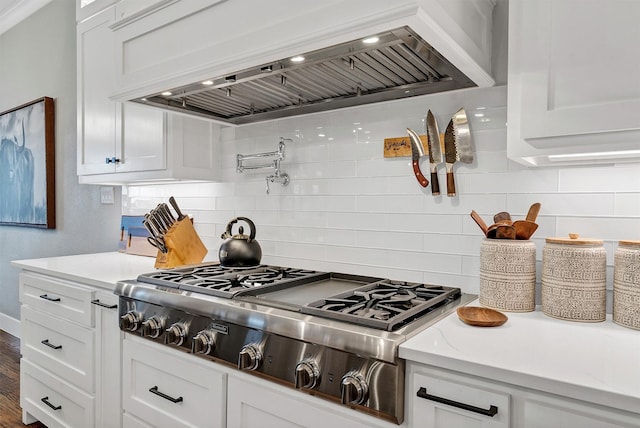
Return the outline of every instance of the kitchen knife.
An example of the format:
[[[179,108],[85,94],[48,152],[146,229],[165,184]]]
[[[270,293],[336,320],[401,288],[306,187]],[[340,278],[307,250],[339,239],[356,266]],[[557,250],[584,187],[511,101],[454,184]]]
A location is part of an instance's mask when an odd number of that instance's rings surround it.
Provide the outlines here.
[[[430,110],[428,110],[426,118],[426,125],[428,140],[429,157],[430,163],[432,195],[439,195],[440,193],[437,171],[437,167],[442,161],[442,152],[440,142],[438,126],[434,116]]]
[[[453,171],[453,166],[455,162],[472,163],[474,158],[467,117],[463,108],[460,108],[453,116],[449,123],[445,132],[445,159],[447,174],[447,190],[448,196],[456,196],[455,181]]]
[[[185,218],[178,205],[177,202],[173,196],[172,195],[169,199],[169,202],[172,206],[176,212],[178,216],[178,221],[179,221]]]
[[[406,129],[410,137],[411,142],[412,154],[412,164],[414,173],[419,183],[422,187],[426,187],[430,182],[426,179],[421,171],[419,163],[421,157],[425,157],[424,149],[421,141],[417,133],[409,128]]]

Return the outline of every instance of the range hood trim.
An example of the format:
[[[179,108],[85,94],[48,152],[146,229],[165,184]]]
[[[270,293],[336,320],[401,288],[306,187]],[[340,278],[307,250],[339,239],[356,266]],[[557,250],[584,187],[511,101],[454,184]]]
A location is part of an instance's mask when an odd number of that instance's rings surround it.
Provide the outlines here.
[[[181,70],[173,70],[160,62],[153,64],[162,74],[150,69],[144,69],[138,64],[129,65],[129,70],[123,65],[125,44],[131,41],[141,47],[137,36],[130,32],[117,37],[117,43],[124,50],[118,54],[118,72],[122,74],[118,83],[120,91],[111,98],[117,101],[129,101],[172,87],[177,87],[217,76],[234,74],[238,69],[243,69],[289,57],[295,53],[307,52],[319,47],[341,43],[347,38],[351,40],[397,28],[408,26],[479,87],[493,86],[495,82],[486,70],[490,68],[490,42],[487,49],[487,40],[476,42],[479,37],[469,37],[469,35],[484,37],[488,31],[490,40],[491,10],[495,4],[495,0],[479,0],[470,3],[471,9],[462,11],[453,10],[457,7],[442,0],[405,0],[391,5],[377,0],[373,3],[369,15],[354,16],[348,13],[331,28],[318,28],[293,37],[285,43],[271,45],[266,49],[259,50],[254,46],[247,46],[247,50],[222,57],[213,65],[207,52],[214,52],[218,45],[209,43],[207,50],[194,48],[185,53],[185,65],[192,61],[197,51],[205,61],[193,62]],[[472,29],[459,27],[469,22],[456,22],[459,14],[473,14],[476,10],[481,12],[481,23],[471,25]],[[342,2],[337,1],[325,6],[318,6],[318,10],[322,13]],[[176,17],[168,18],[172,8],[177,6],[179,2],[162,9],[167,18],[176,21]],[[140,75],[139,82],[127,85],[127,72],[133,77]],[[344,7],[354,10],[359,3],[345,2]],[[332,108],[342,108],[342,103],[332,103]],[[115,28],[117,33],[128,28],[124,26]],[[276,28],[270,24],[261,29]],[[135,58],[134,52],[129,50],[128,55]],[[143,72],[150,71],[142,81]],[[443,25],[449,29],[450,34],[443,30]],[[249,33],[242,33],[245,39]],[[227,5],[232,3],[222,2]]]

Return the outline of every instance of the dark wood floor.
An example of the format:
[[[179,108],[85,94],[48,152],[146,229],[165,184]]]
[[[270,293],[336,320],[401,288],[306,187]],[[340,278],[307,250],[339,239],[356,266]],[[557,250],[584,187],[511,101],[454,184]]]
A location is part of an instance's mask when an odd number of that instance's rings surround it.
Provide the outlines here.
[[[20,372],[19,368],[20,360],[20,343],[19,339],[1,330],[0,331],[0,428],[9,428],[26,427],[22,423],[22,413],[19,400],[20,384]],[[30,428],[46,428],[46,426],[40,423],[35,423],[27,426]]]

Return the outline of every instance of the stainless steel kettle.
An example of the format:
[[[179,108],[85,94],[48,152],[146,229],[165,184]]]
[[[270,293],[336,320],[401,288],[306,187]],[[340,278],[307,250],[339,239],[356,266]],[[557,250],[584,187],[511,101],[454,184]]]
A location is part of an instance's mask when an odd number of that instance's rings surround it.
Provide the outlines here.
[[[256,230],[255,225],[251,220],[245,217],[238,217],[231,220],[227,225],[226,230],[220,237],[225,240],[220,247],[219,252],[219,260],[222,266],[231,267],[241,267],[256,266],[260,264],[262,253],[261,247],[255,239]],[[243,221],[248,225],[250,230],[249,235],[245,235],[243,226],[239,226],[238,230],[239,234],[233,235],[232,228],[239,221]]]

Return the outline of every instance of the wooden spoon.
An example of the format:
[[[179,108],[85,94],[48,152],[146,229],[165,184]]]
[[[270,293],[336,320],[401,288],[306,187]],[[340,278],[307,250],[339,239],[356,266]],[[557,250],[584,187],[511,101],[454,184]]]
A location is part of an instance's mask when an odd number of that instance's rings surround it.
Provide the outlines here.
[[[525,220],[518,220],[513,223],[513,227],[515,228],[516,235],[516,239],[521,240],[526,240],[530,239],[537,229],[539,225],[531,221]]]
[[[480,216],[475,210],[471,210],[473,211],[470,214],[470,215],[476,223],[481,229],[484,235],[486,236],[487,234],[488,227],[481,217]]]
[[[457,308],[457,313],[459,318],[468,325],[486,327],[491,327],[503,325],[508,320],[507,316],[500,312],[489,308],[468,306]]]
[[[500,223],[490,225],[486,233],[487,238],[496,239],[515,239],[516,235],[516,231],[514,226]]]
[[[532,204],[527,214],[526,219],[528,221],[536,223],[535,222],[536,220],[541,207],[541,203],[536,203]]]
[[[494,223],[503,223],[506,221],[510,222],[511,221],[511,217],[509,213],[507,212],[502,212],[495,214],[493,218],[494,219]]]

